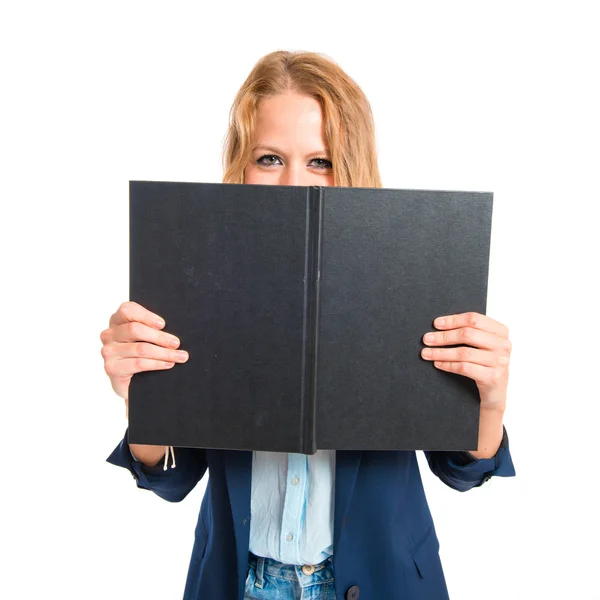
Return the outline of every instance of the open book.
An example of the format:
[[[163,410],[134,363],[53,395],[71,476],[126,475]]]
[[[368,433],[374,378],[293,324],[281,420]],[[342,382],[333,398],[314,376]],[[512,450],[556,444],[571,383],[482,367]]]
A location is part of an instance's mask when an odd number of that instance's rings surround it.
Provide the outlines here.
[[[473,311],[485,314],[486,307],[493,195],[480,192],[130,181],[130,298],[167,320],[164,330],[181,338],[180,348],[189,351],[189,360],[170,369],[137,373],[131,379],[129,399],[129,441],[133,443],[206,448],[277,451],[311,454],[319,449],[390,450],[473,450],[478,447],[479,395],[473,379],[438,369],[421,357],[424,333],[436,330],[432,321],[439,316]]]

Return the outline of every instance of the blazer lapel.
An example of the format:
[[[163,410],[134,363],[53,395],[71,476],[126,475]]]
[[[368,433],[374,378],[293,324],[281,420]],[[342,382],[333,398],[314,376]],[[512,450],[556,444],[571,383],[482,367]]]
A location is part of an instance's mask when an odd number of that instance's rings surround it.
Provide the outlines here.
[[[231,509],[237,554],[238,586],[241,599],[243,593],[248,566],[248,560],[251,504],[251,480],[253,451],[245,451],[225,450],[224,455],[225,474]]]
[[[334,537],[333,548],[334,554],[344,528],[346,516],[357,475],[362,455],[362,451],[351,451],[343,450],[341,451],[336,451],[335,495],[334,516]]]

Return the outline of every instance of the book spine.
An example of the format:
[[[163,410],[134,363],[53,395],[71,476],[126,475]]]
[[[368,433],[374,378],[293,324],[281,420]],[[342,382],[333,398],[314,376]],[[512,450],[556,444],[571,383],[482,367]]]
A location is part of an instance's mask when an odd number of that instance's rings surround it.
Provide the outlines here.
[[[307,192],[305,256],[303,357],[303,368],[301,398],[301,426],[302,454],[314,454],[317,450],[316,428],[317,376],[319,308],[320,304],[320,282],[322,258],[322,238],[323,208],[322,187],[316,186],[309,186]]]

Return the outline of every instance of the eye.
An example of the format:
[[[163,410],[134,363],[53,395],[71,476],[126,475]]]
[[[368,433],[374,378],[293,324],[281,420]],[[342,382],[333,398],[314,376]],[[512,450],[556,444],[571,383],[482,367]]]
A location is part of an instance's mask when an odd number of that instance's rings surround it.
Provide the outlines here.
[[[316,167],[319,169],[332,169],[332,163],[328,160],[324,158],[316,158],[312,160],[314,161],[318,161],[320,162],[319,166]]]
[[[323,157],[319,157],[312,159],[311,163],[316,163],[315,168],[319,170],[328,170],[332,169],[332,162]],[[263,166],[274,166],[276,163],[272,161],[281,161],[279,157],[275,155],[264,155],[257,159],[256,163]]]
[[[257,160],[257,164],[259,164],[265,166],[270,166],[274,163],[268,162],[262,162],[264,158],[265,159],[274,159],[279,160],[278,156],[272,155],[263,155]]]

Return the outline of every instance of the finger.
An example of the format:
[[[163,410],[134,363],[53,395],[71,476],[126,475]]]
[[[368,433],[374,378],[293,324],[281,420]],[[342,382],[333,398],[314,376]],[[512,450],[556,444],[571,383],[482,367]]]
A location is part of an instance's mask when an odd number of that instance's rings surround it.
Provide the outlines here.
[[[121,359],[138,357],[169,362],[177,362],[181,363],[187,361],[189,357],[188,353],[183,350],[175,350],[162,347],[151,343],[137,341],[132,343],[110,344],[115,350],[115,355]]]
[[[512,345],[510,341],[504,338],[482,330],[469,327],[460,327],[462,328],[433,332],[429,332],[423,336],[423,342],[428,346],[462,345],[466,345],[487,350],[493,350],[504,353],[510,351]]]
[[[105,371],[110,378],[121,377],[129,377],[136,373],[144,371],[171,369],[176,364],[173,362],[156,360],[145,358],[135,357],[137,358],[126,358],[124,359],[118,358],[105,362]]]
[[[128,301],[121,304],[117,312],[112,315],[110,319],[109,327],[114,327],[126,323],[135,321],[143,323],[151,327],[160,329],[165,326],[165,322],[163,318],[147,309],[138,303],[132,301]]]
[[[463,327],[469,327],[482,330],[501,337],[508,338],[508,328],[503,324],[486,315],[475,312],[467,312],[458,314],[440,316],[434,320],[433,325],[438,329],[448,330]]]
[[[113,341],[126,343],[130,342],[143,341],[148,342],[163,347],[177,348],[181,342],[178,337],[166,332],[158,330],[140,322],[134,321],[132,322],[124,323],[113,329]]]
[[[491,351],[463,346],[456,348],[424,348],[420,354],[425,360],[434,361],[467,362],[484,366],[491,367],[508,364],[508,357],[496,353]]]
[[[507,370],[499,367],[493,368],[466,362],[438,361],[433,363],[436,368],[443,371],[456,373],[473,379],[477,384],[486,386],[506,377]]]

